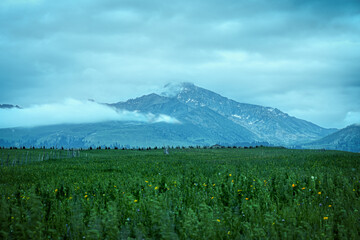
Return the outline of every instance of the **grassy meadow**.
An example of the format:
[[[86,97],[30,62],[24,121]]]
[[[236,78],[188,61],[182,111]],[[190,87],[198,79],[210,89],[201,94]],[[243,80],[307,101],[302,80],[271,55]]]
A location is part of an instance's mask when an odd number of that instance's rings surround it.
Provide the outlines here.
[[[360,239],[360,154],[336,151],[298,150],[271,148],[239,149],[170,149],[170,155],[165,155],[161,149],[144,151],[132,150],[94,150],[78,151],[74,154],[66,150],[20,149],[14,150],[0,149],[1,164],[0,171],[0,239]],[[14,156],[18,156],[16,162],[12,160]]]

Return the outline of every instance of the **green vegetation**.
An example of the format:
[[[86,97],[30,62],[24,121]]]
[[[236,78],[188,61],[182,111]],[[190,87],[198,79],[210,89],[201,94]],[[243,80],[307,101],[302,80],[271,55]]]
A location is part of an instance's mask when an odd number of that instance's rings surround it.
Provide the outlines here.
[[[0,169],[0,235],[1,239],[168,239],[330,239],[360,239],[360,171],[360,154],[333,151],[295,150],[269,148],[250,149],[170,149],[170,155],[164,155],[162,150],[139,151],[135,150],[89,150],[80,152],[80,156],[51,160],[51,156],[67,156],[66,151],[58,150],[0,150],[0,157],[15,154],[20,156],[29,151],[37,156],[45,151],[49,152],[50,159],[45,161],[37,161],[15,166],[3,163]]]

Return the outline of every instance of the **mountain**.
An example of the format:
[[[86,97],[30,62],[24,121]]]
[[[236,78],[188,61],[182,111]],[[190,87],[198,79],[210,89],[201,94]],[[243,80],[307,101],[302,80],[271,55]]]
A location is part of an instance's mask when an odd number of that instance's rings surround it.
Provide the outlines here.
[[[307,121],[295,118],[288,115],[275,108],[236,102],[211,91],[196,86],[190,83],[183,83],[181,84],[170,84],[165,86],[165,90],[161,95],[153,94],[147,95],[139,98],[113,104],[109,105],[119,109],[125,109],[131,111],[160,113],[175,117],[181,121],[190,123],[205,128],[210,128],[214,131],[219,131],[221,135],[231,134],[231,132],[239,132],[243,139],[238,139],[242,141],[263,141],[278,145],[284,145],[289,146],[307,142],[318,139],[336,131],[335,129],[325,129]]]
[[[311,142],[312,143],[305,144],[301,147],[306,148],[321,149],[338,150],[356,152],[360,152],[360,124],[354,124],[347,127],[327,136],[319,140]]]
[[[289,146],[299,145],[322,138],[336,131],[335,129],[326,129],[309,122],[290,116],[275,108],[237,102],[190,83],[183,83],[179,84],[168,84],[160,94],[153,93],[125,101],[105,105],[119,111],[125,110],[149,116],[155,116],[170,117],[179,123],[170,123],[154,121],[145,122],[135,121],[115,121],[86,124],[75,124],[44,126],[33,128],[22,128],[0,129],[0,145],[10,146],[12,145],[82,147],[105,145],[110,146],[160,146],[169,145],[178,146],[201,145],[211,145],[215,144],[232,145],[267,144]]]
[[[21,109],[21,107],[17,105],[5,104],[0,104],[0,109],[10,109],[14,108]]]

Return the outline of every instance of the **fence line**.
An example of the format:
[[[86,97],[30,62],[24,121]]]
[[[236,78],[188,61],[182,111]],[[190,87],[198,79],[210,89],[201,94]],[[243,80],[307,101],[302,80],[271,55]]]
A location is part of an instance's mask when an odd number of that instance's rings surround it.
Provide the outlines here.
[[[2,152],[1,156],[0,157],[0,165],[1,167],[8,166],[19,166],[29,164],[36,162],[40,162],[50,160],[55,160],[66,159],[70,158],[81,157],[81,151],[77,150],[62,150],[52,151],[48,152],[48,151],[38,153],[38,151],[29,151],[22,153],[18,151],[24,151],[22,150],[10,150],[6,152]],[[14,152],[13,155],[11,151],[14,151]]]

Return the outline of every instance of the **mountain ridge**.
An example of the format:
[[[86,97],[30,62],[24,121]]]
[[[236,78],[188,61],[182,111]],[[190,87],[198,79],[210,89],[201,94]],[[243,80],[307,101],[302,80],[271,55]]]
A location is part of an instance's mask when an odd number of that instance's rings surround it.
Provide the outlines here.
[[[152,93],[136,98],[114,103],[101,103],[118,111],[124,110],[146,114],[166,115],[178,120],[180,124],[123,121],[119,122],[107,122],[87,124],[70,124],[36,128],[40,135],[36,131],[17,128],[12,131],[0,129],[0,140],[7,143],[21,145],[25,143],[29,145],[32,143],[40,145],[66,143],[69,147],[72,143],[83,147],[115,144],[126,145],[130,143],[139,146],[154,146],[158,144],[195,145],[211,145],[219,143],[231,145],[238,143],[254,143],[259,142],[290,147],[296,146],[320,139],[334,132],[336,129],[326,129],[307,121],[293,117],[275,108],[238,102],[206,89],[196,86],[191,83],[183,83],[179,84],[169,84],[165,86],[165,91],[159,93]]]
[[[318,140],[309,143],[302,146],[304,148],[322,149],[335,150],[339,150],[356,152],[360,152],[360,124],[353,124],[348,126]]]

